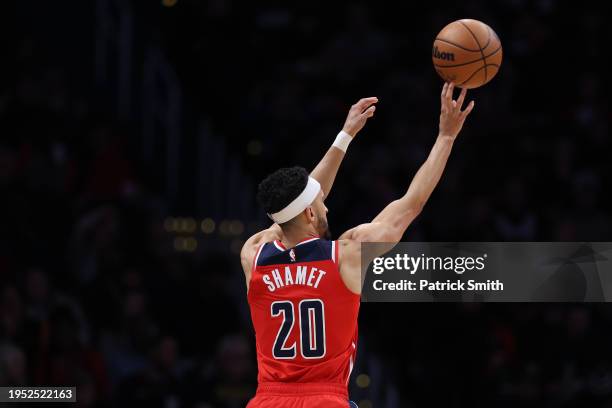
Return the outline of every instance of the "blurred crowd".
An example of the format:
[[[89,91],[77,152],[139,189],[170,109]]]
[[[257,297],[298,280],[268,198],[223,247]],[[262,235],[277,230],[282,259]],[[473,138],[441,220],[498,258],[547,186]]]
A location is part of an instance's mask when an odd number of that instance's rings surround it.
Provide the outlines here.
[[[210,117],[215,136],[229,141],[229,150],[245,167],[244,177],[256,182],[275,168],[298,164],[312,169],[340,128],[348,108],[359,96],[379,96],[379,111],[352,145],[328,202],[330,225],[334,234],[369,219],[405,190],[436,136],[440,82],[431,66],[429,48],[436,33],[450,20],[469,16],[485,21],[495,29],[504,44],[504,63],[498,76],[484,88],[470,92],[477,105],[460,136],[440,186],[404,239],[418,241],[610,241],[611,224],[606,176],[610,174],[610,111],[607,66],[585,63],[597,59],[608,35],[602,13],[554,1],[468,1],[460,6],[352,4],[249,5],[243,7],[230,0],[179,0],[146,6],[161,17],[159,27],[137,26],[143,33],[151,30],[184,84],[186,104]],[[197,252],[177,251],[163,221],[174,212],[137,147],[139,120],[117,121],[111,103],[72,81],[76,62],[54,57],[32,34],[4,24],[12,57],[2,68],[0,100],[0,385],[77,385],[79,407],[235,408],[245,405],[257,386],[254,344],[238,257],[227,239],[215,234],[201,237]],[[362,304],[360,353],[351,386],[352,397],[364,407],[489,406],[612,408],[612,307],[607,305],[549,304]],[[568,49],[586,62],[569,72]],[[241,220],[246,225],[265,225],[263,214],[258,220]]]

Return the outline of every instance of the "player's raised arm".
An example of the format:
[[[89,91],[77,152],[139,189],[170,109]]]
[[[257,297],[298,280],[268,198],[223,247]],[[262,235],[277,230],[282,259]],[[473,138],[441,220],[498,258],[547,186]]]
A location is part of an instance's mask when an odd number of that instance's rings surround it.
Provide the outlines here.
[[[400,198],[392,202],[377,215],[371,223],[363,224],[348,231],[342,235],[340,239],[350,239],[360,242],[399,242],[406,229],[421,211],[440,179],[457,136],[461,130],[465,120],[474,107],[474,101],[470,102],[465,110],[461,110],[466,94],[466,89],[462,90],[458,99],[453,101],[454,85],[446,83],[443,87],[441,97],[441,108],[438,137],[427,159],[415,175],[406,193]]]
[[[351,107],[348,114],[342,130],[337,137],[332,145],[310,175],[320,183],[325,199],[331,190],[334,181],[338,170],[343,159],[349,144],[352,140],[363,127],[368,119],[373,116],[376,108],[375,105],[379,99],[375,97],[371,97],[361,99]]]

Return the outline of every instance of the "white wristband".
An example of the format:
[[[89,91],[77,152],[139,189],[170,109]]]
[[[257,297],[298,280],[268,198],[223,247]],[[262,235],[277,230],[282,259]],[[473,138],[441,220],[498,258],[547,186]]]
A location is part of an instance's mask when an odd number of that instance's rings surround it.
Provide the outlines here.
[[[346,153],[347,150],[349,145],[353,138],[352,136],[347,133],[343,131],[340,131],[332,145],[338,148],[344,152]]]

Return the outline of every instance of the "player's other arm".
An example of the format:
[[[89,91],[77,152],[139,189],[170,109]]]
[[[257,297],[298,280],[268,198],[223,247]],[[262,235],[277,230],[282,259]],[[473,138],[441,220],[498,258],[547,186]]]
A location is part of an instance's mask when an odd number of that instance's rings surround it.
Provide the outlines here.
[[[474,101],[470,102],[465,110],[461,110],[466,94],[466,89],[462,90],[457,100],[452,100],[454,85],[448,83],[443,86],[441,97],[441,110],[438,137],[427,159],[417,172],[409,186],[407,192],[400,198],[392,202],[375,217],[372,222],[358,226],[344,233],[340,238],[354,240],[358,242],[399,242],[408,227],[421,211],[440,179],[452,149],[453,144],[463,125],[466,118],[474,107]]]
[[[348,114],[342,130],[331,147],[327,151],[322,159],[310,174],[314,178],[320,183],[324,194],[325,199],[331,190],[334,181],[338,170],[345,155],[346,149],[351,141],[364,126],[367,120],[373,116],[376,108],[374,104],[378,102],[377,97],[370,97],[361,99],[351,107]]]

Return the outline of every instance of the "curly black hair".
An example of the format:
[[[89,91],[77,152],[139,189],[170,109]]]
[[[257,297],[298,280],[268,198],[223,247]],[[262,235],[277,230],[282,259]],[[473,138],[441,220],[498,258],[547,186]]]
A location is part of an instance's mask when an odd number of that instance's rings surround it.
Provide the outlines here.
[[[281,168],[268,176],[258,185],[257,199],[260,204],[268,214],[278,212],[300,195],[305,188],[308,182],[309,174],[303,167],[296,166],[289,168]]]

